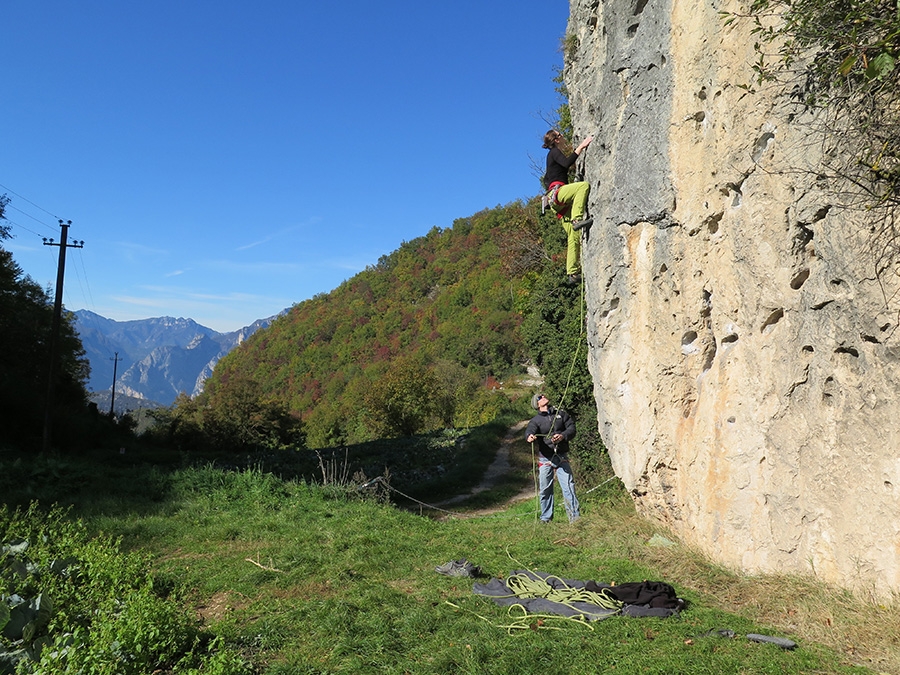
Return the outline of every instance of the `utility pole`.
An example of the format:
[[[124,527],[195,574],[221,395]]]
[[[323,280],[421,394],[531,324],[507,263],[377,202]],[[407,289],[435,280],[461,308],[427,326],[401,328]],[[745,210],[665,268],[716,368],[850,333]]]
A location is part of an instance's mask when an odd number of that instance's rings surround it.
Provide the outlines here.
[[[47,453],[50,449],[52,412],[55,384],[55,375],[57,367],[57,356],[61,318],[66,251],[67,247],[78,248],[83,248],[84,242],[75,241],[71,244],[67,243],[68,229],[71,225],[71,220],[64,223],[60,218],[59,223],[61,230],[60,242],[56,243],[51,239],[44,239],[44,245],[60,247],[54,309],[50,339],[49,372],[47,396],[45,402],[42,452]]]
[[[114,417],[114,409],[115,391],[116,377],[118,358],[118,354],[119,353],[115,352],[115,357],[112,359],[114,362],[113,381],[111,394],[110,417]]]

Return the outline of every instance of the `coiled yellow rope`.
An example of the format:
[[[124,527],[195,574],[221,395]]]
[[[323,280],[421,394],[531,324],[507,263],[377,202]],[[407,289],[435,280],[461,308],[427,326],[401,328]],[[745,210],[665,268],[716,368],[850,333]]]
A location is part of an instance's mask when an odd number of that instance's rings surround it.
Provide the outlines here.
[[[580,611],[570,604],[577,602],[594,604],[603,609],[614,610],[620,609],[623,603],[615,598],[604,589],[599,592],[589,591],[583,588],[574,588],[558,577],[547,577],[554,579],[562,584],[563,588],[555,587],[544,579],[534,577],[525,573],[520,573],[509,576],[505,581],[507,586],[512,590],[515,597],[524,598],[542,598],[568,606],[575,611]]]

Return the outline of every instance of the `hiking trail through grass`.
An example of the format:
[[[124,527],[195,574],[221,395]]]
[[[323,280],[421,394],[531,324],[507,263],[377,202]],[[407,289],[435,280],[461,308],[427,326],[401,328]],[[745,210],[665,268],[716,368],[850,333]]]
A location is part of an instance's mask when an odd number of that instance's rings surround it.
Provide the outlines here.
[[[494,459],[485,472],[480,482],[468,492],[433,504],[442,508],[461,503],[479,494],[492,489],[507,476],[511,469],[509,457],[514,444],[522,440],[522,433],[527,424],[527,420],[523,420],[510,427],[503,439]],[[504,503],[478,510],[466,511],[464,515],[468,516],[489,515],[506,509],[512,504],[535,497],[535,490],[533,482]]]

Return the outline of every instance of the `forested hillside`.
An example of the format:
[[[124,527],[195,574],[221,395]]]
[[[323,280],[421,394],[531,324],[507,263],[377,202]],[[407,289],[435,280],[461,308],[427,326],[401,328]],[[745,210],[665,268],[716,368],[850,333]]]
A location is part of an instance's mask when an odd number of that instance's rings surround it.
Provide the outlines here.
[[[420,431],[443,423],[452,424],[455,415],[471,407],[456,398],[474,396],[483,403],[479,386],[520,371],[526,355],[517,328],[522,318],[515,305],[522,292],[519,279],[504,272],[500,243],[515,221],[535,218],[523,204],[514,204],[457,220],[450,229],[433,228],[427,235],[407,242],[331,292],[301,303],[222,360],[206,387],[213,402],[249,381],[265,397],[304,419],[310,444],[321,445],[372,439],[374,429],[389,436]]]
[[[568,315],[577,316],[577,289],[561,286],[564,266],[554,259],[561,253],[565,235],[554,219],[540,216],[538,204],[517,202],[456,220],[449,229],[434,228],[422,237],[407,242],[331,292],[304,301],[222,359],[199,399],[177,401],[174,422],[208,432],[215,426],[223,429],[220,438],[246,435],[252,445],[265,437],[283,444],[299,434],[298,420],[308,447],[324,447],[411,434],[449,426],[464,427],[489,422],[508,401],[510,380],[523,373],[533,350],[539,364],[556,348],[562,348],[558,362],[569,358],[559,325]],[[533,329],[522,332],[523,321]],[[585,371],[581,354],[579,372]],[[579,321],[570,322],[577,332]]]

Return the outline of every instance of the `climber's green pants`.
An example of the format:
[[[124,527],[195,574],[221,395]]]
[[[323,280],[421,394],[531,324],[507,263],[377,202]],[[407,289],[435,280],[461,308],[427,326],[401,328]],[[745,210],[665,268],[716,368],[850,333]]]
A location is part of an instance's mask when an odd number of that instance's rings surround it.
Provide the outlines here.
[[[576,274],[580,270],[581,238],[581,232],[573,230],[572,225],[572,220],[565,216],[562,220],[562,225],[567,235],[566,275]]]
[[[585,182],[576,182],[561,186],[556,194],[557,212],[563,212],[570,206],[569,218],[574,222],[582,220],[585,214],[589,190],[589,183]]]
[[[589,191],[589,182],[576,182],[561,186],[556,195],[557,204],[553,209],[563,214],[562,224],[567,236],[567,251],[566,274],[574,274],[578,272],[580,267],[581,243],[581,232],[573,230],[572,223],[584,219]]]

